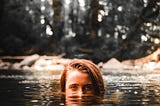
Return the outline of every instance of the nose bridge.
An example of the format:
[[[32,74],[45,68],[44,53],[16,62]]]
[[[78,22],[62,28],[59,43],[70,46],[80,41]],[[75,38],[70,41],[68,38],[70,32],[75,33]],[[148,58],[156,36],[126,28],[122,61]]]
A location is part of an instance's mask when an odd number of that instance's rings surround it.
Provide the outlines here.
[[[84,94],[84,90],[83,87],[80,87],[78,93],[80,95]]]

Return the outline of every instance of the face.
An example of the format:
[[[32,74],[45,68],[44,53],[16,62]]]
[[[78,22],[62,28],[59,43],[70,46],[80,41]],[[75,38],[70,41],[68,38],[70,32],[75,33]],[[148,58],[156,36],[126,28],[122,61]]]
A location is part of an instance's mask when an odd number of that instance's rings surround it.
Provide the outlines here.
[[[66,82],[66,92],[65,90],[66,94],[66,97],[75,96],[79,96],[79,97],[87,95],[85,96],[93,96],[94,94],[94,88],[91,80],[88,74],[86,73],[75,70],[76,71],[68,71],[69,75],[67,75]]]

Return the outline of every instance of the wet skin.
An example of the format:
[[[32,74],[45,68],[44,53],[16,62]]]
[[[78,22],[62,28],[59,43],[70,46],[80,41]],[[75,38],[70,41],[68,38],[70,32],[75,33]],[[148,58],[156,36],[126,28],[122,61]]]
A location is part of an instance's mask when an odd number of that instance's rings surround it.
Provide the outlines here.
[[[94,88],[92,82],[88,74],[86,73],[75,70],[76,71],[71,71],[67,72],[70,74],[68,76],[67,74],[66,84],[66,88],[65,95],[66,93],[66,98],[70,97],[74,97],[75,95],[75,97],[90,96],[94,96],[94,91],[95,93]]]

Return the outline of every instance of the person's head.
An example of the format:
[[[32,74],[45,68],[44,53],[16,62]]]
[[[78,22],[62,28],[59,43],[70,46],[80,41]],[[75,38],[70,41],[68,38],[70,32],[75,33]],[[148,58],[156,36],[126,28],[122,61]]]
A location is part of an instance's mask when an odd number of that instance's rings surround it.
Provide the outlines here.
[[[97,65],[90,61],[85,59],[73,59],[70,63],[66,65],[63,72],[62,73],[60,81],[61,91],[62,92],[64,92],[66,96],[81,96],[86,94],[87,95],[103,96],[104,94],[105,89],[104,88],[104,84],[103,80],[99,67]]]

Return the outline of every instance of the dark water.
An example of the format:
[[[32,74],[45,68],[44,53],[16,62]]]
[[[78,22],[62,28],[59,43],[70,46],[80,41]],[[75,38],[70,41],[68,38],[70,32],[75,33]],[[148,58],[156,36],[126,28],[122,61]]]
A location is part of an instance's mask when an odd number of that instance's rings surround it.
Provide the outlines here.
[[[160,72],[154,72],[131,70],[111,71],[107,72],[109,71],[103,73],[103,77],[105,81],[106,87],[106,92],[104,96],[104,99],[100,100],[101,99],[87,99],[87,97],[82,100],[77,99],[75,100],[71,100],[66,102],[60,94],[59,87],[59,78],[60,72],[56,71],[28,71],[4,70],[0,70],[0,106],[54,106],[65,105],[72,106],[70,105],[79,106],[91,106],[89,105],[98,106],[160,106]]]

